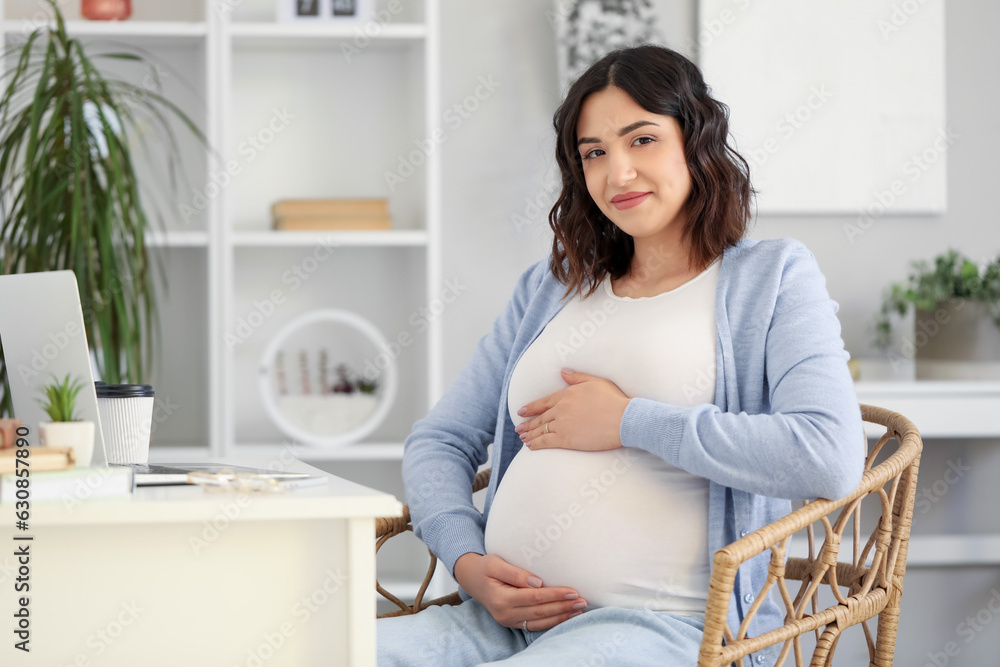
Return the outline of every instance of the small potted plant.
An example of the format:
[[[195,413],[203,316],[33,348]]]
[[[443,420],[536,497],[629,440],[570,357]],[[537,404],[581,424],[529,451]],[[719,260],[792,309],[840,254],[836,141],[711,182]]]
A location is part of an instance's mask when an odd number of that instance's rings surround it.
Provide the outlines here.
[[[43,398],[40,402],[43,409],[53,421],[41,423],[39,427],[40,444],[44,446],[69,447],[74,451],[76,467],[89,467],[93,456],[95,424],[91,421],[83,421],[76,417],[76,399],[83,386],[79,379],[72,378],[68,373],[62,381],[53,376],[53,381],[42,388]]]
[[[934,257],[933,266],[925,261],[913,262],[911,272],[906,282],[892,284],[887,291],[875,322],[876,345],[888,353],[890,360],[916,359],[916,379],[983,379],[1000,378],[1000,255],[980,266],[954,249]],[[915,311],[913,335],[903,334],[899,353],[891,349],[893,338],[893,320],[907,315],[912,305]]]

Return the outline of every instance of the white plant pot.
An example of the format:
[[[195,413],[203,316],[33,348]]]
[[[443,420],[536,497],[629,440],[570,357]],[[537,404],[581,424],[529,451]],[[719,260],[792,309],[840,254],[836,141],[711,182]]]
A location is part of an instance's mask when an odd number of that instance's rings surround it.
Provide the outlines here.
[[[75,467],[89,467],[93,458],[95,424],[90,421],[77,421],[73,422],[47,422],[39,424],[39,437],[41,446],[62,447],[69,447],[73,449],[75,460]]]

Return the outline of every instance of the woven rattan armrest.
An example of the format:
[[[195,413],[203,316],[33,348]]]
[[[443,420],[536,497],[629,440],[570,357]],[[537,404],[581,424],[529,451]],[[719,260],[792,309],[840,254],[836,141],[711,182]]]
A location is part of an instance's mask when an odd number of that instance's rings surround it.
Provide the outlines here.
[[[400,609],[380,615],[379,617],[390,617],[416,613],[430,606],[450,604],[454,605],[461,604],[462,600],[457,592],[424,602],[423,597],[436,569],[437,558],[429,549],[430,559],[429,566],[412,605],[408,605],[381,586],[376,578],[376,590],[386,599],[394,603]],[[412,530],[408,505],[404,506],[401,517],[376,518],[376,554],[385,542],[393,536]],[[485,489],[489,481],[490,469],[479,471],[473,480],[472,493]]]

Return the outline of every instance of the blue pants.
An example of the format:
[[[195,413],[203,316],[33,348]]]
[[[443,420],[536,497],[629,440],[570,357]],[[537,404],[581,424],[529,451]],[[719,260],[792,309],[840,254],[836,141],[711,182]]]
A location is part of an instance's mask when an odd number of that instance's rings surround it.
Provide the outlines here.
[[[483,605],[473,598],[458,606],[431,607],[416,615],[377,620],[377,663],[379,667],[470,667],[486,664],[513,667],[588,667],[608,665],[635,667],[695,667],[704,627],[702,618],[636,609],[600,608],[585,612],[546,631],[536,632],[508,628],[497,623]]]

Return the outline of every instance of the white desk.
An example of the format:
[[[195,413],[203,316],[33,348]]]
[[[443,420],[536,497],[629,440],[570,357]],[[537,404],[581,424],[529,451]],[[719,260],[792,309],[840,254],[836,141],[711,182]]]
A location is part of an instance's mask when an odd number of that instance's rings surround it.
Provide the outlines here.
[[[298,667],[375,666],[374,517],[400,515],[402,505],[392,496],[343,480],[296,461],[284,468],[330,477],[328,486],[301,488],[274,495],[243,495],[205,492],[201,487],[141,487],[131,499],[91,501],[70,509],[61,501],[32,504],[29,531],[15,531],[14,505],[0,505],[0,615],[3,619],[0,664],[51,667],[125,666]],[[15,548],[30,544],[30,655],[15,649],[12,619],[17,604]],[[227,462],[266,467],[265,461],[233,460]],[[33,535],[33,541],[13,541],[14,536]]]

